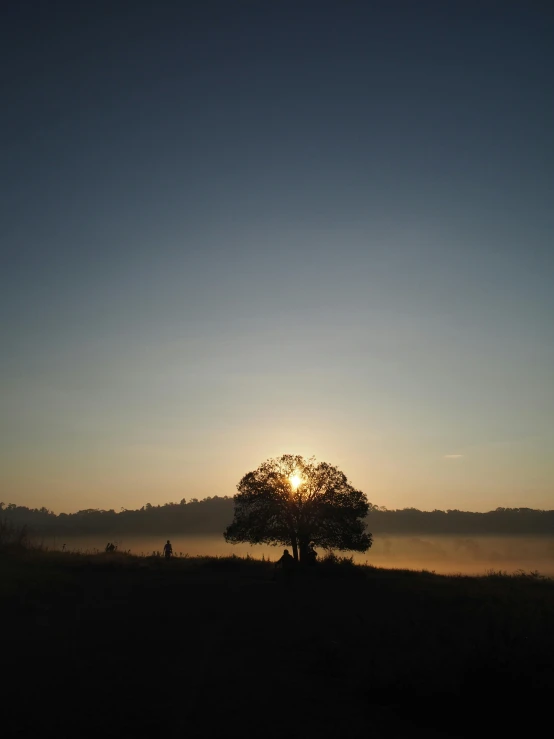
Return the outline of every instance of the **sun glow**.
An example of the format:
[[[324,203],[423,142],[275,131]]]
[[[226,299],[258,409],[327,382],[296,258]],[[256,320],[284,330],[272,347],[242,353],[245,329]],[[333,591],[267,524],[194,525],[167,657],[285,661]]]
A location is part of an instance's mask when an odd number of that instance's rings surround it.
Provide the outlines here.
[[[302,483],[302,478],[297,474],[291,474],[289,478],[290,483],[293,490],[296,490]]]

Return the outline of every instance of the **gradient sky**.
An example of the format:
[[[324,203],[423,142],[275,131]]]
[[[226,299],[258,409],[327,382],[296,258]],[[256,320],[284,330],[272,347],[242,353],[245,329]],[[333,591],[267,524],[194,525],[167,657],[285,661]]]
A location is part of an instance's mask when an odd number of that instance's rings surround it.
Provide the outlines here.
[[[486,510],[500,506],[554,507],[554,116],[554,10],[548,2],[253,1],[51,2],[8,3],[0,32],[2,95],[0,182],[1,311],[0,500],[68,512],[84,508],[130,508],[207,495],[232,495],[241,476],[270,456],[296,452],[337,464],[378,506]]]

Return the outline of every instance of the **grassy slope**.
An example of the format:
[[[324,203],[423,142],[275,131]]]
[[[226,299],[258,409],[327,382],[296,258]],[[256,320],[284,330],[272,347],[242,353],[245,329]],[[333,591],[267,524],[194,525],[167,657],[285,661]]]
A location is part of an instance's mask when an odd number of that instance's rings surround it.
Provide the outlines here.
[[[519,715],[528,722],[537,717],[552,693],[554,642],[554,581],[528,577],[444,577],[431,574],[335,565],[297,574],[291,587],[274,577],[275,571],[269,563],[235,558],[145,559],[116,554],[92,556],[28,551],[14,555],[0,555],[0,594],[3,670],[10,683],[2,708],[2,727],[25,736],[47,731],[49,735],[141,736],[170,730],[192,736],[295,736],[303,734],[326,736],[409,736],[425,727],[425,736],[475,736],[476,728],[488,720],[512,728]]]

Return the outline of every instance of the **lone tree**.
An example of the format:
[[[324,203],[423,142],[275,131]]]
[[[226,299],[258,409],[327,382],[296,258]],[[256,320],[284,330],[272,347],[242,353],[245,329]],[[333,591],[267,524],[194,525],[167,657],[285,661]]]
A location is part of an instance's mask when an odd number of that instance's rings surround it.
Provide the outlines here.
[[[254,544],[291,545],[295,560],[305,561],[310,541],[319,547],[365,552],[372,546],[372,535],[366,532],[364,521],[369,509],[366,495],[349,484],[345,475],[336,466],[295,455],[284,455],[279,458],[270,459],[260,465],[256,470],[245,475],[237,485],[238,493],[234,498],[234,519],[224,532],[225,541],[232,543],[247,542]]]

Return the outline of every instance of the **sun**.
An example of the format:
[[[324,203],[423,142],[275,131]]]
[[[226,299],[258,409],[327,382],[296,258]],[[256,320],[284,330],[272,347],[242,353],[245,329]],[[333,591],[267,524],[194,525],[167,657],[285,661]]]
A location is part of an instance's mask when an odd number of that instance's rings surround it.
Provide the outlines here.
[[[292,488],[295,490],[302,484],[302,478],[297,474],[293,474],[289,476],[289,480]]]

